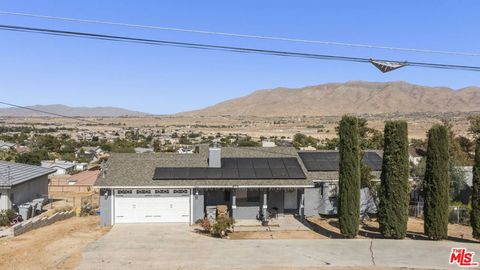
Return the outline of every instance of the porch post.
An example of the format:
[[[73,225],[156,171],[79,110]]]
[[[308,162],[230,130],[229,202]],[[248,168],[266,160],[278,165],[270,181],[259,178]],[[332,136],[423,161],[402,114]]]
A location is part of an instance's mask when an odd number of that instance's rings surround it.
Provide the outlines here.
[[[299,206],[299,215],[303,220],[304,216],[304,208],[305,194],[304,189],[301,189],[300,208]]]
[[[236,209],[236,189],[234,189],[236,188],[232,189],[232,209]]]
[[[264,189],[263,192],[263,201],[262,210],[263,220],[266,220],[267,218],[267,209],[268,207],[267,203],[268,199],[267,194],[267,189]]]

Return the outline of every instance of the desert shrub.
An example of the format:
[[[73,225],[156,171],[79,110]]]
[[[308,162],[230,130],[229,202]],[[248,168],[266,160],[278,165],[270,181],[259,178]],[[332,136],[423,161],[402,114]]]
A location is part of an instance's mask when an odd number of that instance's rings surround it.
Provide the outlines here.
[[[212,228],[212,234],[218,236],[222,237],[226,235],[228,230],[233,226],[234,222],[234,221],[232,218],[228,217],[219,217],[213,225]]]
[[[8,209],[10,210],[1,210],[0,213],[0,226],[10,226],[11,222],[17,215],[15,211]]]

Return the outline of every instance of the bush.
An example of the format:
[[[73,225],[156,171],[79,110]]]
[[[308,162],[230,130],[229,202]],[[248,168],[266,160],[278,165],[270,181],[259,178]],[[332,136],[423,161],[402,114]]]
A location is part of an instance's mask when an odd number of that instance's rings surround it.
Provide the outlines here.
[[[234,223],[234,219],[233,219],[229,217],[219,217],[214,223],[210,222],[210,220],[206,218],[197,220],[195,224],[199,224],[202,228],[204,233],[208,233],[214,236],[218,237],[222,237],[226,236],[228,232],[232,227]]]
[[[10,225],[12,221],[17,215],[17,214],[15,211],[11,210],[1,210],[0,213],[0,226],[10,226]]]

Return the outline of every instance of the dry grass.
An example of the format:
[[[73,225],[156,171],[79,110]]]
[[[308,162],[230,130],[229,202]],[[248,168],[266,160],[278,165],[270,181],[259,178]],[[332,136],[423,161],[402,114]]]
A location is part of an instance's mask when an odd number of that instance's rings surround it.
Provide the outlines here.
[[[331,218],[312,217],[307,220],[316,232],[326,238],[343,238],[340,231],[337,219]],[[449,224],[448,229],[449,241],[468,242],[473,242],[477,243],[479,242],[472,237],[472,230],[470,226],[468,226],[457,224]],[[380,239],[383,238],[379,231],[378,222],[373,219],[369,221],[365,221],[361,224],[359,234],[357,238],[361,239],[370,238],[376,238]],[[409,218],[407,230],[407,239],[413,239],[426,240],[427,238],[423,233],[423,220],[416,218]]]
[[[0,269],[74,269],[80,262],[82,258],[81,253],[82,249],[88,244],[96,240],[109,231],[109,228],[99,226],[99,216],[90,216],[88,217],[75,217],[54,223],[54,224],[28,232],[17,237],[8,238],[0,240]]]

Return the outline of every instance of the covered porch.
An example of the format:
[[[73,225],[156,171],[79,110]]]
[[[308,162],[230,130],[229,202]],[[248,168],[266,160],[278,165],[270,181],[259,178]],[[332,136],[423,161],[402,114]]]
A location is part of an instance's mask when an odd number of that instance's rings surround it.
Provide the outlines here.
[[[265,220],[278,218],[288,214],[303,217],[304,201],[304,188],[275,188],[271,187],[259,188],[234,187],[232,188],[225,188],[207,189],[203,190],[204,198],[204,206],[205,216],[209,217],[209,211],[215,207],[220,205],[224,205],[228,207],[230,216],[237,221],[246,220]]]

